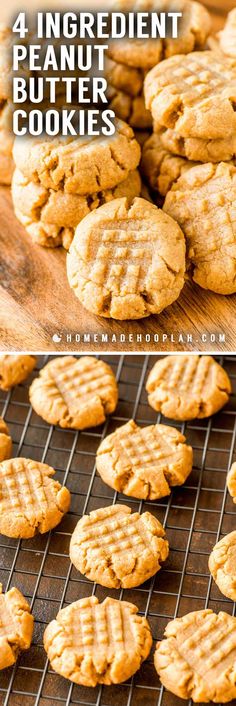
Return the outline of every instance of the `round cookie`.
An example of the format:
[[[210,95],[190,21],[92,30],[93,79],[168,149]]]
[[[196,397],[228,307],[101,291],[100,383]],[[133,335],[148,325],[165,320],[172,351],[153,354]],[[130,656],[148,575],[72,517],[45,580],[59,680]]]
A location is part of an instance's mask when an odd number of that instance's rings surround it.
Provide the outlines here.
[[[131,514],[131,508],[125,505],[118,504],[92,511],[89,515],[84,516],[79,521],[72,535],[70,546],[70,559],[77,569],[89,579],[109,588],[129,588],[138,586],[155,574],[161,567],[161,563],[167,558],[169,550],[164,530],[160,522],[149,512]]]
[[[205,355],[201,356],[194,354],[186,354],[182,355],[173,355],[159,359],[153,367],[147,379],[146,388],[148,395],[148,401],[151,407],[168,418],[184,421],[196,418],[205,418],[219,411],[228,401],[231,390],[231,384],[226,372],[211,356]]]
[[[0,670],[4,669],[11,666],[15,663],[20,652],[29,649],[32,640],[34,619],[30,612],[30,606],[20,591],[16,588],[12,588],[4,594],[2,591],[2,584],[0,583]]]
[[[16,167],[30,180],[37,181],[47,188],[57,190],[63,188],[65,193],[85,195],[113,188],[126,179],[130,171],[136,169],[140,160],[140,148],[130,127],[124,122],[116,120],[116,133],[111,137],[88,137],[84,138],[60,137],[53,139],[44,137],[40,138],[29,137],[16,139],[14,145],[13,154]]]
[[[29,391],[30,401],[35,412],[50,424],[58,425],[63,428],[83,429],[99,425],[105,421],[106,415],[110,414],[115,410],[118,399],[118,390],[116,381],[113,371],[106,363],[91,356],[84,356],[78,359],[71,356],[62,356],[52,360],[39,372],[39,377],[34,380]]]
[[[14,386],[22,382],[27,378],[34,368],[36,364],[36,359],[33,355],[15,354],[0,354],[0,389],[6,391],[10,389]]]
[[[13,174],[12,195],[15,213],[18,219],[25,227],[33,241],[45,247],[56,247],[61,245],[68,250],[74,237],[75,228],[82,219],[92,211],[115,198],[126,197],[131,204],[135,197],[140,195],[141,189],[141,180],[138,170],[131,171],[127,178],[117,186],[111,189],[87,196],[80,196],[76,194],[66,193],[62,190],[46,189],[42,184],[30,181],[17,168]]]
[[[233,502],[236,503],[236,463],[235,461],[232,465],[230,470],[227,476],[227,485],[229,493],[233,499]]]
[[[191,137],[189,138],[178,135],[174,130],[169,128],[160,130],[158,124],[157,126],[154,121],[154,131],[158,136],[162,144],[162,147],[176,155],[180,156],[192,161],[205,163],[208,162],[218,163],[222,161],[230,161],[236,157],[236,135],[231,135],[227,138],[217,139],[203,139]]]
[[[97,469],[104,482],[119,492],[135,498],[152,500],[164,497],[170,494],[172,486],[183,484],[191,471],[193,458],[192,448],[185,443],[186,439],[176,428],[160,424],[152,425],[142,428],[131,420],[104,439],[98,448],[96,457]]]
[[[3,460],[8,459],[11,457],[12,449],[12,442],[7,425],[6,424],[2,417],[0,417],[0,462],[5,461]]]
[[[8,103],[0,101],[0,183],[4,185],[9,185],[11,182],[12,176],[14,169],[14,164],[12,156],[13,140],[13,135],[11,131],[10,121],[12,112],[10,107]]]
[[[159,135],[153,133],[144,143],[142,150],[142,157],[140,167],[142,176],[147,180],[148,184],[154,191],[158,191],[162,196],[166,196],[167,193],[178,178],[196,164],[195,162],[191,162],[181,157],[174,155],[168,150],[164,148]]]
[[[70,507],[70,491],[51,478],[55,473],[54,469],[47,465],[30,459],[16,458],[0,462],[0,533],[9,537],[18,538],[32,538],[38,533],[42,534],[57,526]]]
[[[70,286],[83,305],[94,314],[121,320],[136,319],[159,313],[178,298],[184,284],[185,260],[185,243],[182,231],[174,221],[166,218],[165,214],[154,205],[141,198],[135,198],[131,206],[125,198],[114,200],[98,209],[83,220],[77,228],[67,259],[67,273]]]
[[[193,52],[185,56],[173,56],[155,67],[147,75],[144,84],[144,89],[146,105],[160,129],[163,127],[172,129],[180,136],[184,138],[198,138],[206,140],[226,139],[234,136],[236,131],[236,113],[234,107],[236,100],[236,67],[233,61],[222,58],[214,51]]]
[[[220,48],[224,54],[236,60],[236,7],[228,13],[227,19],[225,25],[223,29],[219,34],[219,44]]]
[[[163,208],[165,212],[178,222],[186,237],[187,253],[187,267],[194,281],[204,289],[208,289],[219,294],[229,295],[236,292],[236,227],[235,212],[236,190],[236,168],[232,163],[221,163],[217,165],[210,163],[194,167],[182,175],[167,194]]]
[[[138,670],[143,660],[147,658],[151,648],[152,640],[150,629],[146,618],[138,615],[136,606],[125,601],[121,601],[108,597],[100,604],[96,596],[90,596],[79,600],[60,610],[56,618],[47,627],[44,634],[44,646],[52,667],[57,673],[80,685],[94,687],[98,684],[117,684],[127,680]]]
[[[223,537],[213,548],[209,558],[209,569],[213,577],[213,578],[221,592],[227,597],[234,601],[236,600],[236,531],[232,531],[232,532]]]
[[[155,666],[163,686],[177,696],[183,699],[192,699],[194,703],[204,702],[225,703],[236,698],[236,618],[224,612],[215,615],[211,609],[206,609],[192,612],[180,618],[176,618],[168,623],[164,635],[167,638],[157,643],[154,659]]]
[[[139,129],[144,130],[152,128],[152,117],[150,112],[146,108],[143,93],[135,97],[133,97],[117,89],[110,85],[107,90],[106,94],[109,101],[109,106],[115,113],[117,117],[125,121],[134,129]]]
[[[164,12],[173,11],[182,13],[182,18],[179,27],[178,38],[174,39],[168,36],[164,39],[145,39],[141,40],[133,39],[112,40],[109,44],[107,52],[109,57],[118,62],[120,62],[132,67],[138,67],[147,70],[151,68],[166,58],[176,54],[184,54],[203,47],[211,28],[211,23],[209,14],[205,8],[199,3],[191,0],[176,0],[173,9],[173,4],[167,0],[152,0],[117,0],[114,8],[114,2],[112,8],[126,13],[129,11],[140,12]]]

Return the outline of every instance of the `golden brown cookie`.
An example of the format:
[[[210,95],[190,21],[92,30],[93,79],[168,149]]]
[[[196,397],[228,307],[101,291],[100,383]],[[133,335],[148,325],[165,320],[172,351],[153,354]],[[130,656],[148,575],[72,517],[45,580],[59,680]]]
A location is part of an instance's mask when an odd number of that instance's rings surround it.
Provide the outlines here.
[[[30,607],[23,595],[17,588],[12,588],[4,594],[2,591],[2,585],[0,582],[0,670],[4,669],[11,666],[15,663],[20,652],[29,649],[32,640],[34,621],[33,617],[30,612]]]
[[[6,391],[18,384],[22,382],[27,378],[34,368],[36,364],[36,359],[33,355],[15,354],[0,354],[0,389]]]
[[[11,457],[12,449],[12,441],[10,435],[9,430],[5,422],[1,416],[0,419],[0,462]]]
[[[171,486],[180,485],[185,482],[192,469],[193,456],[191,447],[186,445],[184,436],[175,428],[161,424],[151,425],[141,429],[132,419],[105,438],[98,448],[96,460],[98,472],[106,483],[117,491],[136,498],[153,500],[169,495],[171,491]]]
[[[236,698],[236,618],[224,612],[216,614],[209,609],[192,612],[180,618],[176,618],[168,623],[164,634],[166,638],[157,643],[154,661],[157,672],[164,687],[182,699],[192,699],[194,703],[203,702],[225,703]]]
[[[114,505],[92,511],[89,515],[85,515],[78,523],[72,535],[70,546],[70,559],[77,569],[89,579],[109,588],[131,588],[141,584],[155,574],[161,567],[161,563],[167,558],[169,550],[164,530],[160,522],[149,512],[131,514],[131,508],[125,505]]]
[[[218,587],[223,594],[234,601],[236,600],[236,531],[232,531],[232,532],[223,537],[213,548],[209,558],[209,569]]]
[[[235,461],[232,465],[230,470],[227,476],[227,485],[229,493],[233,499],[233,502],[236,503],[236,463]]]
[[[219,44],[220,48],[224,54],[236,60],[236,8],[234,8],[228,14],[225,25],[223,29],[219,34]]]
[[[0,101],[9,99],[11,96],[11,67],[12,61],[11,57],[12,55],[12,32],[10,28],[9,28],[0,21]]]
[[[235,212],[236,190],[236,167],[232,164],[223,162],[217,165],[210,163],[197,166],[184,173],[173,185],[171,190],[167,194],[163,208],[165,212],[178,222],[186,237],[187,253],[187,268],[194,281],[203,288],[226,295],[236,292],[236,225]]]
[[[105,69],[104,73],[108,84],[112,86],[119,91],[123,92],[127,94],[132,97],[136,97],[142,92],[143,84],[145,76],[145,72],[140,69],[134,68],[121,63],[116,62],[111,59],[107,56],[105,60]]]
[[[67,259],[67,272],[69,283],[75,294],[89,311],[100,316],[122,320],[129,319],[136,319],[159,313],[178,298],[184,283],[185,261],[185,242],[182,232],[173,220],[166,219],[162,211],[144,199],[135,198],[131,206],[126,198],[114,200],[98,209],[84,219],[77,228]]]
[[[115,410],[118,398],[118,390],[114,373],[108,364],[91,356],[84,356],[78,359],[71,356],[62,356],[52,360],[39,372],[39,377],[34,380],[29,391],[29,395],[32,406],[36,413],[48,423],[58,425],[63,428],[69,428],[82,429],[102,424],[105,420],[106,416]]]
[[[129,66],[149,69],[157,64],[166,58],[176,54],[184,54],[203,47],[211,28],[211,24],[210,17],[207,11],[200,3],[189,0],[177,0],[174,4],[174,11],[182,12],[182,17],[177,40],[167,36],[164,40],[154,39],[139,40],[133,39],[112,40],[109,45],[108,54],[113,60],[123,63]],[[173,11],[173,3],[167,0],[118,0],[111,8],[126,12],[130,11],[139,12],[166,12]]]
[[[183,355],[173,355],[160,358],[153,367],[147,379],[146,388],[148,395],[148,400],[151,407],[165,416],[172,419],[183,421],[190,419],[207,417],[217,412],[227,403],[231,389],[231,383],[225,370],[209,355],[185,354]]]
[[[25,227],[33,241],[45,247],[56,247],[61,245],[68,250],[74,237],[75,228],[82,219],[92,211],[115,198],[126,197],[131,203],[135,197],[140,195],[141,189],[141,180],[138,170],[131,171],[125,180],[112,189],[87,196],[82,196],[72,193],[66,193],[62,190],[46,189],[42,184],[30,181],[17,168],[13,174],[12,189],[12,195],[15,212],[18,219]]]
[[[236,113],[234,108],[236,99],[236,67],[231,59],[221,58],[215,51],[193,52],[185,56],[173,56],[155,67],[147,75],[144,84],[146,106],[150,111],[159,128],[170,128],[183,138],[198,138],[206,140],[226,139],[234,136],[236,131]]]
[[[14,164],[12,155],[13,141],[13,136],[11,128],[11,109],[7,101],[0,102],[0,183],[6,185],[10,185],[14,168]]]
[[[184,158],[174,155],[168,150],[164,148],[159,135],[154,133],[149,139],[145,140],[142,150],[142,157],[140,166],[141,174],[146,180],[148,184],[154,191],[158,191],[163,196],[165,196],[172,186],[182,174],[197,164]]]
[[[219,139],[203,139],[191,137],[183,137],[179,135],[174,130],[169,128],[160,130],[158,124],[157,126],[154,121],[154,131],[160,138],[163,148],[173,153],[174,154],[196,162],[210,162],[217,163],[221,161],[230,161],[236,157],[236,134],[227,137]]]
[[[0,532],[8,537],[23,538],[33,537],[38,533],[42,534],[57,526],[70,507],[70,492],[51,477],[55,473],[54,469],[47,465],[30,459],[16,458],[0,462]]]
[[[111,137],[104,137],[84,138],[80,137],[36,138],[28,137],[15,139],[13,154],[17,168],[30,180],[37,181],[47,188],[57,190],[63,188],[65,193],[86,195],[113,188],[126,179],[130,171],[136,169],[140,160],[140,148],[134,136],[132,129],[124,122],[116,120],[116,133]]]
[[[150,652],[152,641],[151,633],[147,620],[137,614],[138,609],[132,603],[116,600],[110,597],[99,603],[97,597],[91,596],[76,601],[59,612],[56,618],[48,625],[44,634],[44,646],[53,669],[59,674],[80,685],[94,687],[98,684],[117,684],[127,680],[137,671]]]
[[[110,85],[107,90],[106,94],[109,101],[109,106],[115,113],[117,117],[125,121],[134,129],[146,130],[152,127],[152,117],[150,111],[146,109],[144,97],[142,92],[138,96],[133,97],[117,89]]]

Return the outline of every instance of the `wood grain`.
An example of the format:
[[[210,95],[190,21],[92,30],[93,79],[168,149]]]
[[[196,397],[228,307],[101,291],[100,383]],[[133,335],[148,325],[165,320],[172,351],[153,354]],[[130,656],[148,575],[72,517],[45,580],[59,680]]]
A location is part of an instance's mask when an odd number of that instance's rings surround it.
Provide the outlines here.
[[[235,314],[236,308],[236,295],[226,297],[207,292],[189,282],[185,286],[181,296],[178,301],[157,317],[153,317],[135,322],[118,322],[102,319],[89,314],[81,305],[69,288],[65,268],[66,253],[62,249],[48,250],[33,244],[30,238],[14,216],[11,200],[10,189],[2,187],[0,191],[0,350],[59,351],[96,351],[100,350],[123,351],[151,351],[198,350],[231,351],[236,350]],[[218,29],[222,24],[222,16],[214,13],[214,29]],[[91,334],[91,342],[75,341],[77,335]],[[62,337],[61,342],[57,344],[51,340],[56,332]],[[108,335],[108,340],[101,341],[102,334]],[[225,334],[225,341],[219,340],[221,334]],[[159,340],[153,341],[153,335],[159,336]],[[71,340],[67,341],[67,333],[71,335]],[[192,341],[187,340],[188,334],[192,336]],[[150,336],[152,340],[145,340],[145,336]],[[125,336],[125,341],[120,340],[121,335]],[[142,340],[137,340],[136,336],[142,336]],[[115,334],[116,341],[111,340]],[[180,334],[184,339],[179,341]],[[215,336],[215,340],[211,340],[211,336]]]

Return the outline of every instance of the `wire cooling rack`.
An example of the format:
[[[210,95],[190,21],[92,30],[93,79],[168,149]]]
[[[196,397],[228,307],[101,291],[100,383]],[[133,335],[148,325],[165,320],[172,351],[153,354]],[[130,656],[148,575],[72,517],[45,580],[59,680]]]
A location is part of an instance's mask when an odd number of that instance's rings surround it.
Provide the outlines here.
[[[48,426],[32,411],[28,399],[28,381],[8,394],[0,393],[0,410],[9,425],[14,443],[14,454],[44,461],[57,469],[57,479],[66,484],[72,494],[71,510],[55,531],[31,540],[16,541],[0,535],[0,579],[5,590],[14,585],[22,591],[31,604],[35,620],[34,640],[30,650],[22,655],[15,667],[0,672],[0,706],[111,706],[183,706],[183,701],[162,689],[153,665],[153,653],[156,640],[161,638],[168,620],[194,610],[210,607],[217,612],[222,609],[232,615],[235,605],[223,596],[209,577],[208,556],[215,542],[222,536],[235,528],[235,508],[226,488],[226,472],[235,458],[236,418],[236,356],[217,357],[232,379],[233,394],[228,405],[217,415],[207,420],[199,420],[183,425],[176,424],[186,435],[194,450],[194,468],[185,485],[174,490],[169,498],[156,502],[140,502],[113,492],[96,474],[95,461],[96,450],[102,438],[132,417],[142,425],[162,419],[148,406],[144,380],[158,356],[100,356],[112,366],[119,384],[119,404],[113,416],[101,427],[79,433]],[[129,682],[118,686],[91,688],[79,687],[60,677],[50,669],[42,643],[42,636],[47,623],[56,615],[60,607],[92,593],[102,600],[107,594],[134,602],[149,621],[154,639],[153,651],[140,670]],[[127,503],[135,510],[150,510],[165,526],[170,545],[170,554],[162,569],[155,577],[136,589],[118,591],[105,589],[87,580],[70,565],[68,554],[71,533],[82,514],[117,501]],[[39,355],[38,367],[44,365],[48,358]]]

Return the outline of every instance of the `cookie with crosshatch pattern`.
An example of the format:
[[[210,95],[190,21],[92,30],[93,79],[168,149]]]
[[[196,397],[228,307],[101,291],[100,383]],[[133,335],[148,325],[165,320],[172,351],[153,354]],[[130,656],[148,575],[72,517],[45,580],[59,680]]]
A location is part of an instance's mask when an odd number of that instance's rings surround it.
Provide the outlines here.
[[[70,491],[52,478],[55,472],[53,468],[43,463],[29,459],[21,458],[16,458],[0,462],[0,533],[9,537],[18,538],[32,538],[38,533],[42,534],[57,526],[70,507]]]
[[[236,601],[236,532],[235,530],[222,538],[213,548],[209,558],[209,569],[213,577],[213,578],[221,592],[232,600]]]
[[[4,420],[0,416],[0,462],[5,460],[6,459],[10,458],[12,450],[12,442],[7,425]]]
[[[194,703],[212,701],[218,703],[225,703],[236,698],[236,618],[224,612],[217,614],[209,609],[192,612],[180,618],[176,618],[168,623],[164,635],[165,639],[157,643],[154,659],[156,670],[164,687],[182,699],[192,699]]]
[[[151,407],[168,418],[182,421],[210,416],[220,410],[228,401],[231,390],[231,383],[225,370],[209,355],[185,354],[183,355],[171,355],[160,358],[154,365],[149,374],[146,385],[146,389],[148,393],[148,400]]]
[[[78,523],[72,535],[70,546],[70,559],[77,569],[89,579],[109,588],[131,588],[141,584],[155,574],[161,567],[161,563],[167,558],[169,549],[164,530],[160,522],[148,511],[141,514],[137,512],[133,513],[128,506],[118,504],[92,511],[89,515],[85,515]]]
[[[0,354],[0,389],[6,391],[10,389],[14,386],[22,382],[27,378],[34,368],[36,363],[36,359],[33,355],[15,354]]]
[[[185,262],[185,240],[181,230],[177,224],[153,204],[143,198],[135,198],[131,206],[126,198],[120,198],[106,204],[84,218],[76,229],[75,236],[67,256],[67,272],[69,283],[75,294],[86,308],[95,314],[120,320],[137,319],[159,313],[178,298],[184,284]]]
[[[4,594],[2,591],[2,585],[0,582],[0,670],[12,666],[15,662],[20,652],[29,648],[32,640],[34,620],[30,612],[30,607],[23,595],[17,588],[12,588]]]
[[[44,646],[53,669],[59,674],[80,685],[94,687],[98,684],[117,684],[127,680],[138,670],[143,660],[147,658],[151,648],[152,640],[150,629],[146,618],[137,614],[138,608],[133,604],[108,597],[100,604],[96,596],[91,596],[79,600],[60,610],[56,618],[48,625],[44,634]]]
[[[222,58],[212,50],[181,55],[173,56],[153,68],[145,77],[144,88],[146,106],[150,111],[159,128],[172,128],[181,138],[222,139],[235,136],[236,128],[236,115],[234,107],[236,99],[236,66],[233,60]]]
[[[78,359],[71,356],[62,356],[52,360],[39,372],[39,377],[34,380],[29,391],[29,395],[32,406],[36,413],[48,423],[58,425],[63,428],[82,429],[99,425],[105,421],[106,416],[115,410],[118,398],[118,389],[114,373],[108,364],[91,356],[84,356]]]
[[[192,470],[192,463],[193,457],[192,448],[185,443],[186,439],[176,428],[160,424],[153,425],[141,428],[131,419],[130,421],[105,438],[99,446],[96,457],[97,469],[104,482],[116,490],[126,495],[142,499],[154,500],[170,494],[171,486],[182,485]]]

